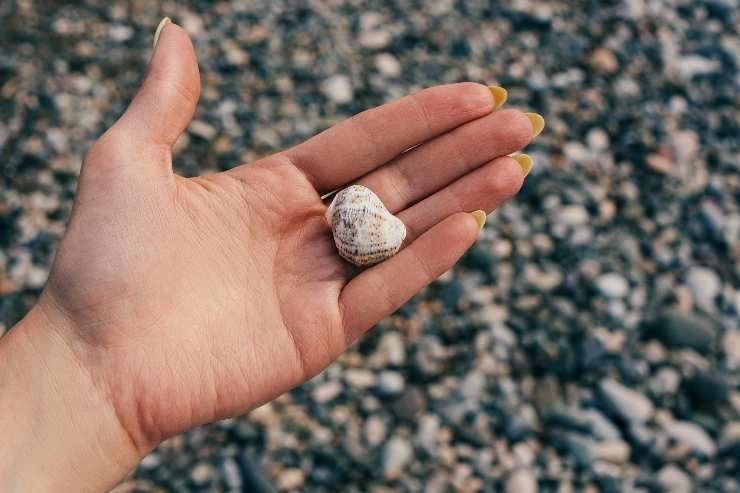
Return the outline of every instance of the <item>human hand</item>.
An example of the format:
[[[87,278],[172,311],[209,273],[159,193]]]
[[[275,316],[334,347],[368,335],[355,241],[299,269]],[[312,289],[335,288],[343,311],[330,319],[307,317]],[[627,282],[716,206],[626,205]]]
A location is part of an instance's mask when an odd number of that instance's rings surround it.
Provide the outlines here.
[[[287,151],[220,173],[188,179],[173,174],[171,148],[191,120],[199,94],[199,77],[195,54],[184,30],[170,23],[162,31],[142,87],[121,119],[96,142],[85,158],[69,228],[60,245],[47,286],[29,318],[40,322],[17,331],[29,348],[45,347],[36,341],[52,332],[73,374],[66,386],[84,379],[87,396],[102,406],[115,446],[100,447],[119,455],[118,464],[131,464],[165,438],[196,425],[247,411],[317,374],[373,324],[399,307],[419,290],[451,267],[474,241],[484,218],[477,210],[489,212],[517,192],[532,161],[506,157],[528,143],[542,128],[541,117],[512,110],[495,111],[496,101],[487,87],[469,82],[431,88],[358,115]],[[351,183],[362,183],[376,192],[390,210],[408,226],[407,246],[392,258],[359,273],[337,256],[325,219],[322,195]]]

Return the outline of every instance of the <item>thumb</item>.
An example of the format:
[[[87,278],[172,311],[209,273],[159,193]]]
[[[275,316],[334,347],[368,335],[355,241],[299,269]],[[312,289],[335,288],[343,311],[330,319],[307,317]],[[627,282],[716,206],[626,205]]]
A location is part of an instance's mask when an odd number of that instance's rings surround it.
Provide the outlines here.
[[[164,18],[158,27],[155,36],[155,48],[142,86],[115,127],[131,136],[134,142],[153,145],[165,145],[171,148],[192,119],[200,93],[200,80],[197,59],[190,39],[185,30],[171,22],[169,18]]]

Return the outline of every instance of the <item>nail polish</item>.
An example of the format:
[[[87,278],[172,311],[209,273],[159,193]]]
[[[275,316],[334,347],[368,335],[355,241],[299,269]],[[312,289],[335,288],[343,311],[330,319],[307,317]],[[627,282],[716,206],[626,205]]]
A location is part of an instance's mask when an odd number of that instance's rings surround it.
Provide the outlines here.
[[[533,164],[533,159],[527,154],[518,154],[510,157],[516,160],[522,169],[525,178],[529,173]]]
[[[545,126],[545,122],[544,118],[540,115],[536,113],[524,113],[529,119],[532,125],[533,131],[532,139],[536,137],[541,133]]]
[[[489,86],[489,89],[492,94],[494,101],[494,109],[500,108],[506,101],[508,97],[508,92],[503,87],[497,86]]]

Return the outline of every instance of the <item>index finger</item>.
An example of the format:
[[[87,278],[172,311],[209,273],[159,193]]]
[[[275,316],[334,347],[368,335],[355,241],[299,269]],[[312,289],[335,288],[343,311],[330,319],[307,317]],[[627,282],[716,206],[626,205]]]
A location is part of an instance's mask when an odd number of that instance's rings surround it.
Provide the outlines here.
[[[381,166],[406,150],[467,122],[487,115],[505,100],[505,91],[500,88],[489,88],[478,83],[466,82],[433,87],[358,114],[342,122],[284,153],[293,163],[305,173],[320,193],[329,192],[356,179],[375,168]]]

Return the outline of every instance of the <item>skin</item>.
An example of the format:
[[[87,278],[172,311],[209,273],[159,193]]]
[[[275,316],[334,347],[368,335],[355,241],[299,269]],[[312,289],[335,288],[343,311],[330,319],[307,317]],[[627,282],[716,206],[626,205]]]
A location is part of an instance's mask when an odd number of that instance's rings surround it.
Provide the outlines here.
[[[222,173],[186,179],[172,172],[171,147],[191,120],[199,94],[199,74],[192,44],[182,28],[169,23],[162,31],[142,87],[121,119],[95,143],[84,160],[69,229],[61,242],[48,283],[36,306],[0,343],[0,433],[6,445],[0,449],[0,483],[5,491],[100,491],[112,487],[151,449],[168,437],[200,424],[242,413],[272,399],[321,371],[357,338],[449,268],[474,242],[480,227],[470,210],[491,211],[519,190],[525,175],[516,161],[506,156],[529,143],[534,131],[528,117],[516,110],[494,110],[494,102],[487,87],[472,82],[434,87],[362,113],[289,150]],[[369,186],[408,227],[408,242],[398,255],[362,272],[339,259],[323,216],[326,207],[320,196],[354,182]]]

